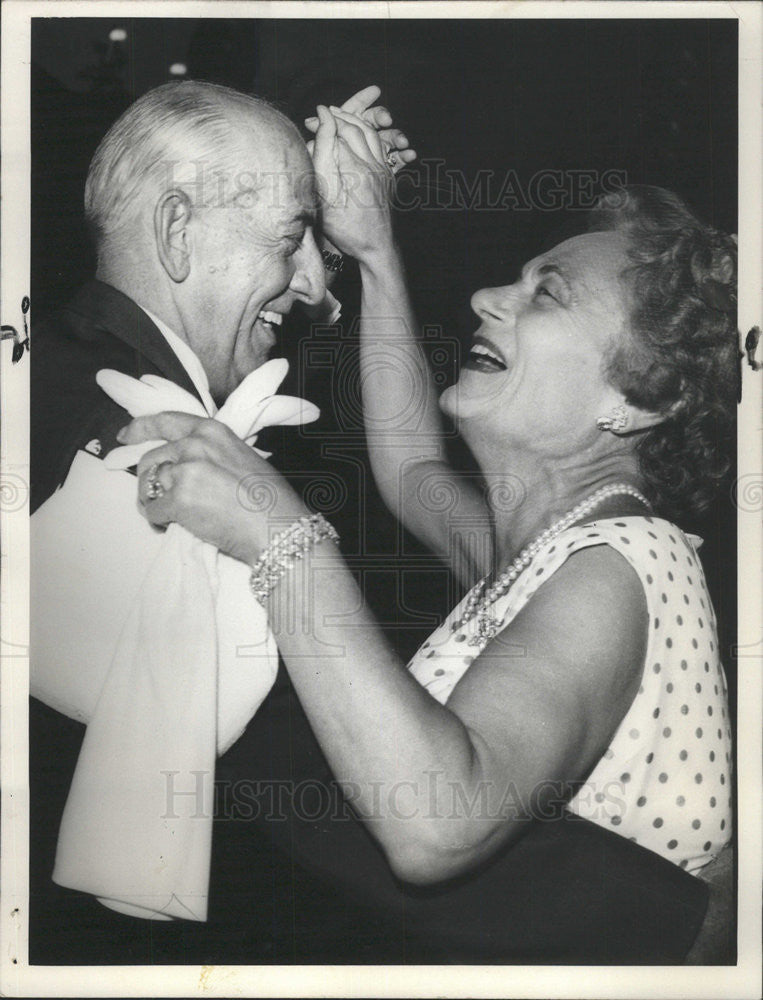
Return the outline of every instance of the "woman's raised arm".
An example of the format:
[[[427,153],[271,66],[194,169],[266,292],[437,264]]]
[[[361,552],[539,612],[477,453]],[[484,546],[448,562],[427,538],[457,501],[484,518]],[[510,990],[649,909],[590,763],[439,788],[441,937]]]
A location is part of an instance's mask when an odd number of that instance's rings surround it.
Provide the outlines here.
[[[487,507],[478,488],[451,468],[446,457],[446,441],[433,378],[419,340],[400,253],[394,239],[390,203],[394,175],[384,161],[386,152],[375,131],[359,118],[341,110],[320,108],[314,156],[323,202],[323,225],[332,241],[358,260],[362,279],[361,374],[365,426],[372,469],[383,500],[404,526],[449,563],[462,581],[471,584],[485,572],[490,554],[490,522]]]

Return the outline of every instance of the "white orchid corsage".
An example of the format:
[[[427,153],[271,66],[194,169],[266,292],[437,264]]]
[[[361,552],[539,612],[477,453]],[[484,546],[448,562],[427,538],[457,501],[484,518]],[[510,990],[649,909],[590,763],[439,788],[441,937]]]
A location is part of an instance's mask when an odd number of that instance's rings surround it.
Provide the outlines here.
[[[213,419],[219,420],[249,445],[253,446],[260,431],[267,426],[300,425],[315,421],[320,415],[320,410],[314,404],[297,397],[274,394],[287,374],[289,366],[285,359],[272,359],[248,375],[241,384],[228,398]],[[96,382],[113,400],[129,412],[132,417],[151,415],[167,411],[183,412],[207,418],[208,414],[200,401],[190,393],[163,377],[146,374],[137,379],[112,369],[102,369],[96,375]],[[105,466],[115,470],[125,470],[137,464],[143,454],[165,442],[158,440],[114,448],[104,459]],[[262,457],[269,458],[269,453],[256,449]]]

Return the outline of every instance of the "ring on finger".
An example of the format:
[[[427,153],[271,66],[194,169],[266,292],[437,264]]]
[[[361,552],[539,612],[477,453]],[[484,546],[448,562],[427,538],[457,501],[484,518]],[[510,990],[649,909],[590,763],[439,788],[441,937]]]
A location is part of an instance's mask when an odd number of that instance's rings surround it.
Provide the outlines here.
[[[397,151],[391,148],[386,151],[385,160],[388,166],[393,169],[398,165],[399,160]]]
[[[158,499],[165,495],[165,489],[159,480],[157,475],[158,469],[158,465],[154,464],[150,468],[147,473],[146,484],[146,495],[149,500]]]

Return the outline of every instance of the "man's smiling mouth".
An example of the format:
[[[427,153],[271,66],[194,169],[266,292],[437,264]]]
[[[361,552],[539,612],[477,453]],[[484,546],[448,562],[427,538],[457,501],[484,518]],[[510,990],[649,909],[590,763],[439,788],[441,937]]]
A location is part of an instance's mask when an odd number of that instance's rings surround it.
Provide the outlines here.
[[[268,327],[272,330],[275,327],[281,327],[283,320],[283,315],[277,312],[266,310],[262,310],[258,315],[257,319],[264,325]]]

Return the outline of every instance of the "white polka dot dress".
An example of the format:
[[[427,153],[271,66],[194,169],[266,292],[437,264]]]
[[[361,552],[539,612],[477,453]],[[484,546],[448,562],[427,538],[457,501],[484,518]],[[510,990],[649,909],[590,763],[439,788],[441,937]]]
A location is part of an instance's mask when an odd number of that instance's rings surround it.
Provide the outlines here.
[[[649,615],[648,646],[640,689],[605,753],[568,806],[571,811],[631,839],[691,872],[697,872],[718,854],[731,837],[731,741],[725,677],[719,656],[715,618],[699,559],[691,541],[674,524],[652,517],[630,517],[605,519],[567,529],[541,549],[506,594],[496,600],[491,611],[507,626],[540,586],[572,553],[594,545],[609,544],[626,558],[643,583]],[[416,678],[443,705],[481,649],[468,643],[476,629],[476,618],[454,632],[451,625],[459,619],[466,597],[414,656],[408,667]]]

